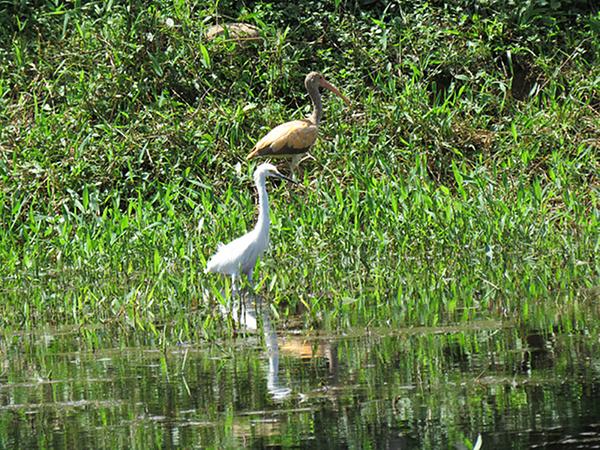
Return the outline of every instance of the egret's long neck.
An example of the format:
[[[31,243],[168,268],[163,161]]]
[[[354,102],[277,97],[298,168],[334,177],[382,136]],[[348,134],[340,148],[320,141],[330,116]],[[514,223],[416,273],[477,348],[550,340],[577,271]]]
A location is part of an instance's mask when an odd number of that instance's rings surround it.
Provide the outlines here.
[[[313,110],[310,119],[314,124],[319,125],[322,115],[322,108],[321,95],[318,86],[314,85],[311,85],[307,87],[308,92],[313,104]]]
[[[266,237],[268,241],[268,232],[270,224],[270,220],[268,198],[267,192],[265,184],[265,178],[263,177],[255,180],[256,186],[258,192],[259,202],[259,211],[258,220],[256,226],[259,234],[266,233]]]

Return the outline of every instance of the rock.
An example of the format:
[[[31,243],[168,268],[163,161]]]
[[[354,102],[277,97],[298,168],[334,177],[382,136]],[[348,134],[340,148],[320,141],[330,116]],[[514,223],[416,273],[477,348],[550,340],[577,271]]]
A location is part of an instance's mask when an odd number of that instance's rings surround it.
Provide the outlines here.
[[[259,39],[259,29],[254,25],[243,23],[228,23],[220,25],[214,25],[209,28],[206,33],[206,38],[209,42],[219,36],[226,35],[231,39],[240,41],[249,40],[255,40]]]

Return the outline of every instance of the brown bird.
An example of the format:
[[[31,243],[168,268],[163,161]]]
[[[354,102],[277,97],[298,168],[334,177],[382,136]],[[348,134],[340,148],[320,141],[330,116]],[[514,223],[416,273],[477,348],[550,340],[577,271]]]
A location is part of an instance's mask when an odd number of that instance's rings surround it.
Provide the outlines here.
[[[337,88],[330,83],[318,72],[310,72],[305,79],[305,86],[313,104],[313,110],[311,115],[305,119],[289,121],[274,128],[268,134],[258,141],[247,157],[249,159],[260,156],[283,157],[287,158],[291,157],[290,168],[293,174],[302,158],[316,141],[318,128],[322,115],[322,104],[319,89],[321,87],[329,90],[338,96],[350,107],[350,102]]]

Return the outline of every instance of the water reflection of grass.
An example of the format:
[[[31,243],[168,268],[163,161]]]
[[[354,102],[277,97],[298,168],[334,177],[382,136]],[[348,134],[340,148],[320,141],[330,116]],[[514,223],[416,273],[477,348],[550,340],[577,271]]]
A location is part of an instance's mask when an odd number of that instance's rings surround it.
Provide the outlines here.
[[[419,448],[445,448],[482,433],[486,444],[498,449],[512,435],[510,448],[522,448],[533,428],[545,440],[559,427],[576,437],[578,427],[594,415],[594,383],[599,381],[597,327],[542,331],[534,327],[505,325],[490,322],[459,327],[423,327],[413,330],[374,329],[345,335],[320,333],[303,337],[280,331],[280,378],[293,392],[283,400],[274,401],[266,387],[269,374],[267,351],[260,344],[238,339],[203,345],[193,344],[166,347],[163,351],[141,345],[119,347],[120,339],[118,332],[93,351],[82,350],[78,331],[53,340],[49,331],[32,352],[27,350],[28,344],[44,337],[33,334],[23,341],[3,342],[1,353],[10,364],[2,365],[1,401],[0,436],[7,442],[30,442],[40,436],[50,419],[68,442],[96,442],[108,447],[132,440],[143,447],[157,441],[188,447],[201,440],[202,446],[278,445],[296,446],[312,442],[330,445],[347,441],[363,447],[393,442],[401,437]],[[285,340],[297,343],[286,349]]]
[[[303,163],[305,187],[291,193],[281,190],[272,196],[274,215],[272,249],[262,265],[258,287],[284,318],[302,310],[304,326],[327,328],[434,325],[498,317],[530,316],[538,303],[575,303],[598,286],[598,209],[597,64],[592,63],[598,40],[591,39],[596,18],[588,11],[547,10],[532,22],[521,22],[519,10],[497,6],[490,15],[455,5],[441,12],[425,5],[396,14],[378,7],[320,7],[320,21],[313,20],[309,9],[289,11],[283,6],[258,7],[244,16],[260,28],[263,41],[239,46],[226,38],[204,43],[205,18],[216,13],[212,5],[191,10],[163,2],[131,12],[121,5],[95,9],[94,2],[68,11],[48,3],[39,12],[24,5],[6,6],[0,38],[12,52],[0,52],[0,295],[0,324],[6,329],[30,328],[45,324],[106,325],[145,331],[167,342],[229,334],[232,325],[216,312],[223,280],[202,275],[205,258],[221,242],[246,231],[252,222],[251,167],[242,163],[240,176],[234,166],[266,128],[301,114],[306,101],[301,82],[308,67],[322,69],[352,98],[356,109],[349,111],[327,96],[322,136],[313,152],[316,161]],[[241,13],[233,4],[219,2],[220,12],[236,18]]]

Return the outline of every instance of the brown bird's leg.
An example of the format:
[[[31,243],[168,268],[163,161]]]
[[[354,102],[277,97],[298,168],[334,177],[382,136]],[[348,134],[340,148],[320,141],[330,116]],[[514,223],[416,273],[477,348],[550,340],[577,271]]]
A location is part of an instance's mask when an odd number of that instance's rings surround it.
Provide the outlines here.
[[[306,153],[305,153],[299,162],[300,163],[306,160],[311,159],[314,161],[317,161],[315,157],[313,156],[308,152]]]
[[[292,176],[292,177],[295,181],[296,178],[296,170],[298,167],[303,155],[301,154],[294,154],[291,159],[290,164],[290,169]]]

